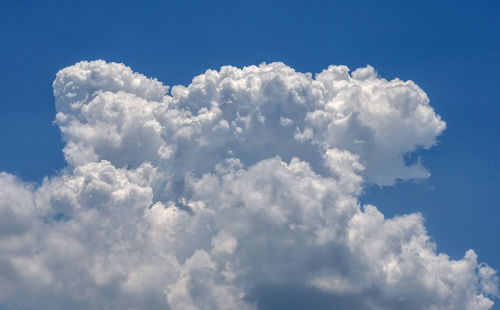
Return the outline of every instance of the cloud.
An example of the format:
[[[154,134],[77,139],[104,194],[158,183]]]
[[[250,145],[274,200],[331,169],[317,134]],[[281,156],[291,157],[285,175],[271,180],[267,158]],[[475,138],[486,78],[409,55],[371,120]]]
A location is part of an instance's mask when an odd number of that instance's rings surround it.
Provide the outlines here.
[[[429,177],[429,172],[419,163],[408,165],[404,158],[414,150],[431,148],[446,125],[430,106],[426,95],[414,82],[382,79],[370,66],[350,72],[346,66],[331,66],[317,75],[299,73],[280,62],[242,68],[227,66],[196,76],[190,85],[169,87],[136,73],[122,64],[84,61],[59,71],[53,85],[57,109],[56,122],[62,133],[67,167],[57,176],[45,179],[40,186],[29,185],[7,173],[0,173],[0,305],[37,309],[95,308],[122,309],[241,309],[304,308],[306,304],[318,309],[348,306],[354,309],[490,309],[499,288],[495,271],[479,261],[471,249],[458,261],[438,252],[426,232],[421,214],[413,214],[387,219],[372,205],[360,205],[358,198],[365,184],[391,185],[398,180]]]

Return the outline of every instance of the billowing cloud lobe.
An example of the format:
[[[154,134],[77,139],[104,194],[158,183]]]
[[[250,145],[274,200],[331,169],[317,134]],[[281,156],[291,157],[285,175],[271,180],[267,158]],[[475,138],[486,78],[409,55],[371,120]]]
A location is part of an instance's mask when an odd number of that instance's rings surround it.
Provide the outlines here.
[[[290,309],[310,306],[316,309],[490,309],[498,291],[495,271],[478,261],[473,249],[458,261],[438,252],[427,234],[420,213],[387,219],[372,205],[361,206],[358,199],[365,184],[392,185],[397,181],[429,177],[429,173],[419,162],[409,163],[404,157],[412,151],[431,148],[446,125],[430,106],[427,96],[414,82],[380,78],[371,66],[350,72],[346,66],[331,66],[317,75],[299,73],[280,62],[240,68],[228,66],[196,76],[189,86],[168,87],[119,63],[81,62],[60,71],[53,84],[57,110],[56,121],[65,142],[64,153],[68,166],[57,176],[45,179],[39,187],[27,184],[7,173],[0,173],[0,305],[36,309],[277,309],[280,304]]]

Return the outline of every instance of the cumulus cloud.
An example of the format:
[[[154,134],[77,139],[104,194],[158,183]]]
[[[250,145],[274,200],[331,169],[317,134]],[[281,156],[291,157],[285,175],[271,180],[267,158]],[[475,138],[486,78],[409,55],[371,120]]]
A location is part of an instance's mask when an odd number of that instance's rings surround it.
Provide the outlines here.
[[[479,261],[471,249],[458,261],[438,252],[426,232],[420,213],[386,219],[373,205],[360,205],[358,198],[365,184],[391,185],[400,180],[429,177],[429,172],[421,164],[404,161],[413,150],[431,148],[446,126],[430,105],[427,95],[413,81],[384,80],[369,66],[351,72],[346,66],[331,66],[316,75],[299,73],[280,62],[240,68],[225,66],[218,71],[210,70],[194,78],[190,85],[168,87],[133,71],[123,64],[85,61],[59,71],[53,85],[57,111],[56,120],[65,143],[64,152],[68,166],[57,176],[45,179],[40,186],[29,185],[7,173],[0,173],[0,306],[36,309],[244,309],[303,308],[328,309],[337,307],[353,309],[490,309],[499,288],[495,271]]]

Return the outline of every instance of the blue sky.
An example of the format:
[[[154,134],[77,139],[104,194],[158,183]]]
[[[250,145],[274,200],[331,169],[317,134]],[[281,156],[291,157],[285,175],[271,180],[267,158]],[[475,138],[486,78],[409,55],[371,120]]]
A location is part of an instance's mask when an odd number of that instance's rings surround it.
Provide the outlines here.
[[[244,66],[264,62],[281,61],[301,72],[319,72],[331,64],[343,64],[353,69],[371,64],[382,77],[414,81],[426,92],[434,109],[447,122],[447,130],[438,138],[439,144],[431,149],[416,153],[432,174],[429,180],[401,182],[391,187],[370,186],[362,197],[363,202],[374,204],[387,216],[419,212],[423,214],[428,231],[440,251],[458,259],[471,247],[475,250],[480,260],[500,271],[500,249],[498,241],[500,234],[500,139],[500,105],[498,93],[500,82],[500,4],[496,1],[357,1],[187,1],[171,2],[155,1],[139,4],[135,1],[87,1],[78,3],[65,1],[5,1],[0,4],[0,71],[3,77],[0,87],[0,170],[15,174],[25,180],[38,183],[47,175],[54,175],[65,166],[59,129],[52,123],[55,117],[52,83],[58,70],[82,60],[100,59],[125,63],[135,71],[158,79],[168,85],[189,84],[193,76],[224,65]]]

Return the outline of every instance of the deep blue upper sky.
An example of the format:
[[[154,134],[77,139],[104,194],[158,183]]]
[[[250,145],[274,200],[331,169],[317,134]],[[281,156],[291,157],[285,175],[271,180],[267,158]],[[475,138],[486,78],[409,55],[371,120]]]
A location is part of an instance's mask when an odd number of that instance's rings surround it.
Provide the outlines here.
[[[431,104],[447,123],[447,130],[440,138],[439,145],[418,155],[433,174],[427,181],[402,183],[390,188],[369,188],[362,200],[376,205],[388,216],[420,211],[425,217],[428,230],[442,251],[454,258],[461,258],[467,249],[472,248],[478,253],[479,259],[500,270],[500,164],[500,105],[498,92],[500,83],[500,2],[492,0],[470,1],[396,1],[363,0],[351,1],[233,1],[154,1],[150,2],[124,1],[3,1],[0,5],[0,71],[2,75],[0,86],[0,170],[19,175],[23,179],[38,183],[45,175],[52,175],[64,166],[59,130],[51,124],[55,116],[51,84],[58,70],[81,60],[103,59],[127,64],[135,71],[154,77],[169,85],[190,83],[191,78],[209,68],[216,69],[225,64],[240,66],[281,60],[299,71],[316,73],[331,64],[345,64],[352,69],[370,64],[385,78],[411,79],[421,86],[431,99]]]

